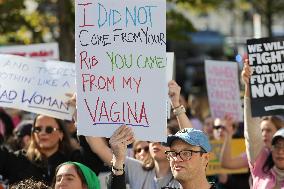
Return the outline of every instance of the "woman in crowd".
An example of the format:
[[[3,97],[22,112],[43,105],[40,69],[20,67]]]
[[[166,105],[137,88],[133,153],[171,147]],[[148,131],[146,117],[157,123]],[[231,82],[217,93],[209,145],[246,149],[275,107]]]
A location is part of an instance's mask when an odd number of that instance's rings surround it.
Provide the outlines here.
[[[221,158],[221,163],[222,167],[229,169],[235,169],[246,168],[250,165],[248,165],[248,161],[246,153],[242,154],[241,155],[236,157],[232,157],[231,150],[231,142],[233,137],[234,131],[230,125],[225,127],[225,137],[224,142],[222,147]],[[259,118],[259,123],[258,123],[261,130],[261,138],[265,147],[270,149],[271,147],[271,143],[273,135],[275,134],[277,130],[281,129],[283,126],[281,122],[282,122],[278,117],[274,116],[266,116],[260,119]]]
[[[75,149],[71,146],[69,136],[62,121],[58,119],[43,115],[39,115],[35,117],[32,129],[31,141],[27,151],[21,150],[13,153],[4,148],[0,148],[0,174],[11,183],[33,177],[35,179],[44,181],[49,184],[50,184],[54,176],[55,168],[60,164],[67,161],[77,161],[87,163],[87,165],[97,172],[99,172],[103,164],[96,155],[92,153],[86,154],[85,148],[81,150]]]
[[[153,169],[154,165],[154,161],[150,154],[149,149],[149,142],[145,141],[135,141],[133,144],[133,157],[138,160],[142,162],[143,163],[142,167],[146,170],[150,170]]]
[[[140,141],[138,140],[133,143],[133,156],[134,158],[143,162],[149,155],[149,142],[145,141]]]
[[[245,127],[244,134],[246,142],[246,148],[248,161],[252,176],[253,184],[253,189],[273,189],[284,188],[284,160],[284,150],[283,146],[284,142],[284,131],[282,128],[273,135],[271,144],[266,144],[264,143],[271,141],[270,137],[276,129],[269,131],[267,135],[263,135],[263,129],[267,127],[259,127],[259,125],[269,125],[273,124],[283,127],[284,122],[274,116],[274,121],[269,117],[261,119],[262,118],[252,118],[250,102],[250,96],[249,81],[251,74],[250,65],[246,59],[242,73],[242,77],[245,84],[244,114],[244,121]],[[272,144],[271,148],[268,147]],[[267,128],[273,128],[272,126]]]
[[[202,130],[206,133],[210,140],[214,139],[213,132],[214,118],[210,116],[206,117],[204,121]]]
[[[100,183],[98,178],[94,172],[88,167],[81,163],[77,162],[73,162],[69,161],[61,164],[57,167],[55,173],[55,177],[52,185],[54,189],[59,189],[63,188],[70,189],[100,189]]]

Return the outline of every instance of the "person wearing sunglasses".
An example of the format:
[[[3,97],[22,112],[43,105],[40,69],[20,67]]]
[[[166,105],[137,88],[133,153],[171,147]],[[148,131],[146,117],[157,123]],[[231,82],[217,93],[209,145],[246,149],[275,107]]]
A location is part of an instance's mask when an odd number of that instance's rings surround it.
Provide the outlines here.
[[[225,135],[225,131],[224,120],[219,118],[217,118],[214,120],[213,129],[213,136],[215,140],[221,140],[223,139]]]
[[[170,146],[170,150],[165,152],[167,158],[170,163],[171,170],[174,178],[181,184],[182,188],[187,189],[212,189],[216,188],[215,184],[207,182],[206,173],[206,168],[208,164],[210,157],[209,153],[211,150],[211,146],[208,138],[206,134],[199,130],[192,128],[186,128],[181,130],[174,135],[168,136],[167,141],[168,146]]]
[[[147,141],[142,141],[138,140],[133,143],[133,157],[138,160],[142,162],[142,165],[143,169],[148,170],[150,170],[154,168],[154,161],[150,154],[149,149],[149,142]]]
[[[9,180],[10,184],[22,180],[29,178],[33,178],[37,180],[41,180],[50,185],[54,176],[55,168],[60,164],[67,161],[74,161],[81,162],[93,169],[97,173],[99,172],[103,165],[102,161],[93,153],[86,154],[87,149],[83,146],[82,150],[73,147],[70,142],[70,137],[63,121],[55,118],[44,115],[37,115],[34,120],[32,127],[32,131],[30,144],[27,150],[21,150],[13,153],[4,148],[0,148],[0,173],[4,178]]]
[[[134,158],[143,162],[144,160],[145,159],[146,159],[149,154],[149,142],[145,141],[138,141],[140,140],[133,142],[133,156]]]

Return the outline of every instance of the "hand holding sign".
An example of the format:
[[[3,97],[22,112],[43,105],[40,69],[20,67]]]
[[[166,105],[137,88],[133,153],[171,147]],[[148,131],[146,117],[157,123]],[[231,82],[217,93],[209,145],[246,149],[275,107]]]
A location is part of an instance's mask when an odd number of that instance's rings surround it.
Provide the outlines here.
[[[116,130],[111,137],[109,143],[113,152],[113,157],[112,162],[114,167],[117,168],[123,168],[124,160],[126,156],[127,145],[128,145],[134,142],[134,135],[131,128],[124,125],[123,125]]]
[[[69,98],[66,103],[68,105],[74,108],[75,110],[72,116],[74,123],[75,121],[75,127],[77,124],[77,113],[76,100],[77,96],[76,93],[67,93],[65,94],[68,98],[69,96]]]
[[[249,85],[249,80],[251,75],[251,71],[248,60],[247,58],[244,63],[244,66],[242,72],[242,79],[245,84],[245,85]]]
[[[180,101],[179,103],[180,98],[180,94],[181,88],[174,80],[171,80],[168,84],[169,91],[168,94],[171,100],[172,106],[173,108],[177,108],[176,107],[180,106]]]
[[[248,97],[250,96],[249,81],[249,80],[251,76],[251,71],[248,60],[247,58],[244,63],[244,66],[241,74],[242,78],[243,83],[244,81],[245,87],[245,96]]]

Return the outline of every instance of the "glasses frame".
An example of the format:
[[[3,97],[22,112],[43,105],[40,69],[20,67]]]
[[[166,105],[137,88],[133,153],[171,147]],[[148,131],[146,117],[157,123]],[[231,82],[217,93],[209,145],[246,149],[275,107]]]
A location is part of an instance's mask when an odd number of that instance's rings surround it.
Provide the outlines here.
[[[203,150],[199,151],[193,150],[182,150],[178,152],[170,150],[169,151],[165,151],[166,156],[169,161],[172,160],[174,160],[175,157],[176,159],[178,155],[182,161],[187,161],[191,159],[193,155],[193,153],[200,153],[202,155],[203,153],[207,153]],[[186,158],[182,158],[181,153],[183,153],[184,152],[190,152],[189,154],[191,155]],[[170,157],[170,153],[171,155],[172,153],[176,155],[172,156],[172,154]]]
[[[277,145],[277,143],[273,145],[272,146],[272,150],[277,151],[284,150],[284,145]]]
[[[35,126],[37,127],[33,127],[32,130],[33,133],[37,133],[38,134],[42,132],[43,131],[45,132],[43,133],[50,134],[51,134],[56,131],[60,131],[60,128],[56,128],[51,126],[42,127],[44,126]]]
[[[144,151],[144,152],[148,153],[149,151],[149,146],[147,146],[143,148],[139,148],[135,149],[135,153],[140,153],[143,149]]]

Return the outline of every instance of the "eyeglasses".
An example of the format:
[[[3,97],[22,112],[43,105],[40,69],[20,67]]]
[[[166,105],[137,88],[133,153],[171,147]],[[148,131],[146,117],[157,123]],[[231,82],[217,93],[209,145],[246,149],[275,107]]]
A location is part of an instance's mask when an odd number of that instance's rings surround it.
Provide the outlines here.
[[[181,161],[185,161],[190,160],[194,152],[195,153],[200,153],[202,155],[203,153],[207,153],[203,151],[187,150],[183,150],[179,152],[173,151],[165,151],[166,156],[169,161],[172,160],[173,160],[178,156],[183,160]]]
[[[277,144],[272,145],[272,150],[281,151],[279,150],[284,150],[284,145],[279,144],[275,143]]]
[[[149,147],[147,146],[143,148],[137,148],[135,151],[135,153],[140,153],[143,149],[144,151],[145,152],[149,152]]]
[[[39,132],[45,131],[45,133],[50,134],[54,132],[55,131],[61,130],[59,128],[55,128],[51,126],[41,127],[43,126],[36,126],[38,127],[33,127],[32,132],[37,133],[41,133]]]
[[[223,129],[224,131],[225,127],[226,126],[220,125],[215,125],[217,126],[213,126],[213,129],[220,130],[218,129]]]

